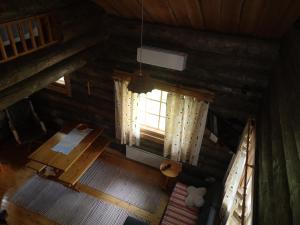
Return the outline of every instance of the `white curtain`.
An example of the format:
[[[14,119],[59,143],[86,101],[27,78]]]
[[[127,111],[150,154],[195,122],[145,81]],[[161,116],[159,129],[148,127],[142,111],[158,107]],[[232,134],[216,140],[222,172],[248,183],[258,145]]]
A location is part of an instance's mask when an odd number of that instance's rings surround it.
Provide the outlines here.
[[[165,134],[164,147],[164,157],[170,156],[172,160],[178,161],[187,162],[193,165],[197,165],[205,127],[209,104],[203,101],[199,101],[195,98],[181,95],[176,93],[169,92],[167,98],[167,113]]]
[[[140,136],[139,109],[140,111],[139,102],[139,95],[135,93],[128,91],[128,87],[129,81],[123,80],[114,80],[115,94],[115,109],[116,139],[120,140],[121,144],[127,144],[131,146],[134,145],[139,146],[140,142]]]
[[[245,127],[241,136],[241,139],[235,156],[232,158],[230,166],[228,168],[226,180],[224,184],[224,193],[221,210],[223,217],[224,225],[227,220],[233,212],[235,206],[238,202],[236,201],[238,189],[244,184],[240,182],[242,181],[246,166],[246,156],[247,148],[248,130],[250,125],[251,134],[250,132],[249,137],[249,151],[255,151],[255,130],[251,126],[250,122],[248,122]],[[251,173],[249,171],[248,175]],[[252,160],[254,160],[254,156],[253,158]]]

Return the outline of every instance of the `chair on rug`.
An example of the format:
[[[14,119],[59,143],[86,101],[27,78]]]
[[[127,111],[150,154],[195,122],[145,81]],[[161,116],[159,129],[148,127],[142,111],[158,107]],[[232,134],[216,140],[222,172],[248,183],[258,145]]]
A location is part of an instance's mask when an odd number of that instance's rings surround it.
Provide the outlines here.
[[[32,103],[28,97],[10,106],[5,110],[6,115],[8,119],[10,129],[15,139],[18,144],[25,144],[34,142],[36,139],[40,138],[47,133],[46,128],[44,124],[39,118],[34,109]]]

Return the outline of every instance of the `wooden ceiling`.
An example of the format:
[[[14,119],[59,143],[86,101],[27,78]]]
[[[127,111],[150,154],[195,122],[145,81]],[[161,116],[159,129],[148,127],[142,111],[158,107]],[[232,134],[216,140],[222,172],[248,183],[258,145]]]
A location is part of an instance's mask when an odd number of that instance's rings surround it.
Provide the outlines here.
[[[266,38],[280,38],[292,25],[296,19],[300,17],[300,0],[144,0],[144,17],[147,22],[160,23],[171,25],[189,27],[196,29],[225,32],[226,33],[236,33],[249,35]],[[132,19],[140,18],[140,4],[141,0],[92,0],[99,5],[109,14]]]

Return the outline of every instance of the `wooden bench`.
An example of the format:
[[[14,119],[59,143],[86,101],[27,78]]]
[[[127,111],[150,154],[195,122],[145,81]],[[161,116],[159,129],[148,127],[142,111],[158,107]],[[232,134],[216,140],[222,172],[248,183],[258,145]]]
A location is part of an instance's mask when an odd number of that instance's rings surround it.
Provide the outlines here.
[[[78,182],[81,177],[88,169],[93,163],[100,155],[105,149],[106,146],[110,143],[109,139],[102,136],[99,136],[93,143],[76,161],[72,164],[70,168],[58,177],[58,180],[69,186],[74,186]]]
[[[27,167],[34,170],[38,173],[39,173],[44,169],[46,168],[46,164],[45,166],[44,164],[31,160],[26,164],[26,168]]]

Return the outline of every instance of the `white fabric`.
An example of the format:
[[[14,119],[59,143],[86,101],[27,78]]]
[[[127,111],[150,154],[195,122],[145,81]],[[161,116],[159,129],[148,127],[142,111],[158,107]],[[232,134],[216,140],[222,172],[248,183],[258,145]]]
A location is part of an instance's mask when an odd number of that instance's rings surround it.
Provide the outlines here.
[[[187,162],[194,165],[197,165],[204,132],[209,104],[202,101],[199,101],[195,98],[174,93],[169,92],[167,98],[167,113],[164,146],[164,157],[170,156],[172,160],[176,161],[180,161]]]
[[[140,128],[139,117],[140,113],[139,102],[139,95],[135,93],[128,91],[128,86],[129,82],[125,80],[114,80],[115,94],[115,109],[116,139],[120,140],[121,144],[127,144],[131,146],[134,145],[139,146],[140,142]]]
[[[185,200],[186,205],[189,207],[199,207],[203,206],[205,202],[204,198],[203,198],[207,191],[206,188],[203,187],[197,188],[193,186],[189,186],[187,189],[187,192],[188,194]]]
[[[224,221],[226,222],[229,216],[233,213],[234,205],[237,204],[237,192],[240,187],[241,189],[241,180],[242,180],[246,165],[246,157],[247,145],[248,131],[249,121],[243,131],[240,142],[238,147],[237,152],[233,157],[231,162],[231,166],[229,166],[229,169],[224,186],[224,193],[221,210],[222,212]],[[251,148],[255,149],[255,131],[250,132],[249,141],[250,139],[249,152]]]

